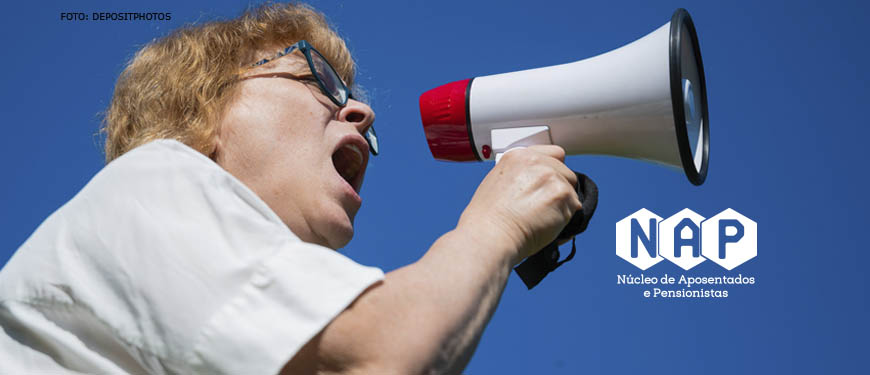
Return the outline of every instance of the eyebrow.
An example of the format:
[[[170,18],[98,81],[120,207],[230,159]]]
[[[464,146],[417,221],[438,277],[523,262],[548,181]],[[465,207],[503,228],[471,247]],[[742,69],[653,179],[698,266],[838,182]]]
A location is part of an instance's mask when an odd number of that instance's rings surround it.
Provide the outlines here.
[[[313,73],[309,72],[298,74],[282,71],[277,71],[273,72],[266,72],[249,75],[243,78],[259,78],[275,76],[290,76],[285,78],[297,79],[297,80],[310,77],[314,77]]]
[[[256,66],[259,67],[271,65],[276,66],[299,65],[303,65],[306,67],[309,65],[305,56],[301,56],[295,53],[296,51],[293,53],[272,59],[266,63],[262,65]],[[295,61],[291,65],[290,61]]]

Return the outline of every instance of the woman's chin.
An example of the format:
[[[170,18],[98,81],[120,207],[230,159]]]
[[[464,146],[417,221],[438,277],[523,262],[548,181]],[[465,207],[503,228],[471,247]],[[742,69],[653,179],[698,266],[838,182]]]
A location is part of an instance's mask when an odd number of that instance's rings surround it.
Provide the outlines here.
[[[345,216],[343,218],[329,222],[326,226],[323,237],[326,241],[326,246],[331,248],[337,250],[347,245],[352,240],[354,233],[353,222],[351,218]]]
[[[339,234],[332,236],[328,239],[329,241],[329,247],[335,250],[342,248],[348,244],[352,240],[353,234],[353,229],[351,226],[349,231],[343,231]]]

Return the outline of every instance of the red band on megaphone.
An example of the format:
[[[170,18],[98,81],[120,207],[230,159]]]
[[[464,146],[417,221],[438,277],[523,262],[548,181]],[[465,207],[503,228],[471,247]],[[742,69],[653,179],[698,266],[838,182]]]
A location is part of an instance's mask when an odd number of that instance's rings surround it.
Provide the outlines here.
[[[468,124],[467,100],[468,88],[472,79],[467,79],[446,84],[430,90],[422,94],[420,98],[420,112],[426,138],[434,158],[441,160],[458,161],[472,161],[479,160],[474,151]]]

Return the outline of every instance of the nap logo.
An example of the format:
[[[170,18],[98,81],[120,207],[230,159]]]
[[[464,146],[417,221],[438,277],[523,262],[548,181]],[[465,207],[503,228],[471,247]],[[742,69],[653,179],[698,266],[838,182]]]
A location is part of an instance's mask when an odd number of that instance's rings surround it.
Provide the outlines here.
[[[687,208],[665,219],[646,209],[641,209],[616,223],[616,255],[642,270],[645,270],[665,259],[687,271],[706,260],[710,260],[726,269],[731,270],[757,256],[757,224],[752,220],[729,208],[708,219]]]

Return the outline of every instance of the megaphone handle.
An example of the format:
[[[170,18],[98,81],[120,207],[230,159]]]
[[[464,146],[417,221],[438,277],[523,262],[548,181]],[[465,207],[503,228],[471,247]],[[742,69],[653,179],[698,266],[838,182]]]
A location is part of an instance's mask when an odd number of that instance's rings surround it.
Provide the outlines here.
[[[597,206],[598,198],[598,187],[589,177],[584,174],[574,171],[578,179],[577,192],[582,205],[581,209],[574,214],[568,224],[560,233],[557,238],[543,249],[528,258],[514,269],[528,289],[532,289],[549,274],[564,263],[572,259],[576,251],[575,243],[573,242],[574,236],[584,232]],[[572,252],[563,260],[559,262],[560,254],[558,248],[558,241],[572,238]]]

